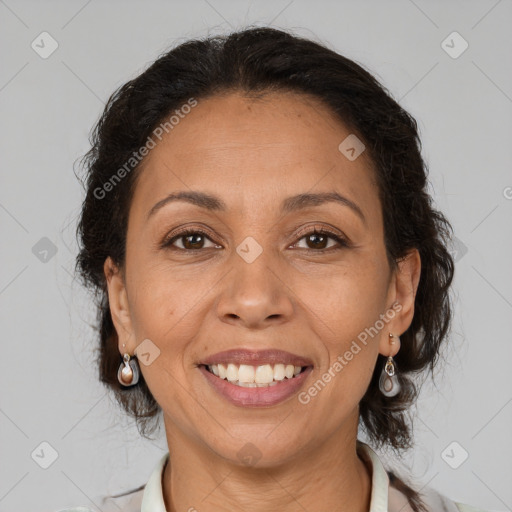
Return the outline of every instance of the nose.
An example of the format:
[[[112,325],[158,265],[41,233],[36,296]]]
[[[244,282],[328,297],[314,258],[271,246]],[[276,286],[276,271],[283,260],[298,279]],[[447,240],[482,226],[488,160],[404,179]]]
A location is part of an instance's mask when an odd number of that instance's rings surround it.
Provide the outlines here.
[[[293,294],[290,286],[276,264],[272,262],[268,252],[263,251],[257,259],[249,263],[235,253],[233,257],[233,264],[230,271],[223,280],[223,287],[217,302],[217,314],[221,321],[234,325],[242,326],[248,329],[263,329],[271,325],[277,325],[291,320],[294,309]]]

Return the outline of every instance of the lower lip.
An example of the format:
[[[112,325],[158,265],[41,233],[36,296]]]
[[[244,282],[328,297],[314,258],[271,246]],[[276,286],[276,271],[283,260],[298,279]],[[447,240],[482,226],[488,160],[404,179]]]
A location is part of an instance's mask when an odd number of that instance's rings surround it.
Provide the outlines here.
[[[312,370],[312,367],[308,367],[297,376],[291,379],[285,379],[272,386],[250,388],[238,386],[216,376],[210,372],[203,366],[198,367],[207,380],[210,385],[221,395],[235,405],[255,407],[270,406],[277,404],[287,399],[296,393],[303,385]]]

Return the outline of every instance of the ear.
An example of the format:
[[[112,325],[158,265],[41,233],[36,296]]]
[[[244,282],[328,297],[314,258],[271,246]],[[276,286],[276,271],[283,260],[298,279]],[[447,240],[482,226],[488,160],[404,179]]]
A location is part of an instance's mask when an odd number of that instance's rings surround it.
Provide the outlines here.
[[[380,341],[379,351],[382,355],[389,356],[394,356],[398,351],[400,347],[399,343],[390,344],[389,332],[398,337],[407,330],[411,324],[414,314],[414,305],[421,272],[421,262],[419,251],[414,248],[409,251],[403,258],[398,261],[398,267],[393,273],[389,289],[389,297],[390,303],[394,304],[393,309],[395,312],[393,319],[388,323],[387,328]]]
[[[116,266],[111,257],[107,257],[104,263],[104,272],[107,282],[108,296],[111,315],[118,337],[118,346],[120,354],[128,353],[133,354],[136,347],[126,288],[123,274],[121,270]]]

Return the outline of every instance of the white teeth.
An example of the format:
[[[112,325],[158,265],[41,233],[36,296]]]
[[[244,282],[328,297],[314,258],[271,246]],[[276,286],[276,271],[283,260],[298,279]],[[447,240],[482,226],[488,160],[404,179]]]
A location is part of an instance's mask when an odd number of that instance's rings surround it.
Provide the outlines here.
[[[282,381],[285,377],[285,368],[284,364],[276,364],[274,367],[274,380],[277,381]]]
[[[255,381],[255,371],[253,366],[241,364],[239,368],[238,373],[238,380],[239,382],[248,383],[254,383]]]
[[[215,375],[222,379],[226,379],[232,383],[244,387],[265,387],[269,385],[274,385],[286,378],[290,379],[300,374],[302,369],[300,366],[277,364],[273,365],[267,364],[258,366],[254,366],[245,364],[237,365],[230,363],[228,364],[208,365],[208,369]]]
[[[256,370],[254,378],[254,382],[263,384],[267,384],[273,381],[273,368],[268,364],[266,365],[258,366]]]
[[[231,382],[235,382],[238,381],[238,367],[233,364],[229,363],[227,368],[226,375],[227,380]]]
[[[285,374],[286,378],[292,378],[294,375],[294,366],[292,365],[286,365],[285,370]]]

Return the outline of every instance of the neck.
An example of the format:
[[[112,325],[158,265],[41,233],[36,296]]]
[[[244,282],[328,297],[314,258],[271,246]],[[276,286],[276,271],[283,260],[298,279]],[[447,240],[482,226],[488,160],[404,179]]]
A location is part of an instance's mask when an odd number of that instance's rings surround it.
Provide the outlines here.
[[[371,486],[371,471],[359,457],[356,450],[357,423],[350,432],[337,431],[321,445],[316,445],[311,452],[303,452],[284,462],[269,466],[242,466],[200,446],[197,441],[183,434],[165,418],[170,458],[164,470],[162,481],[164,500],[167,512],[189,511],[213,512],[239,510],[254,512],[264,510],[278,510],[285,512],[331,510],[338,512],[367,512],[370,506]]]

